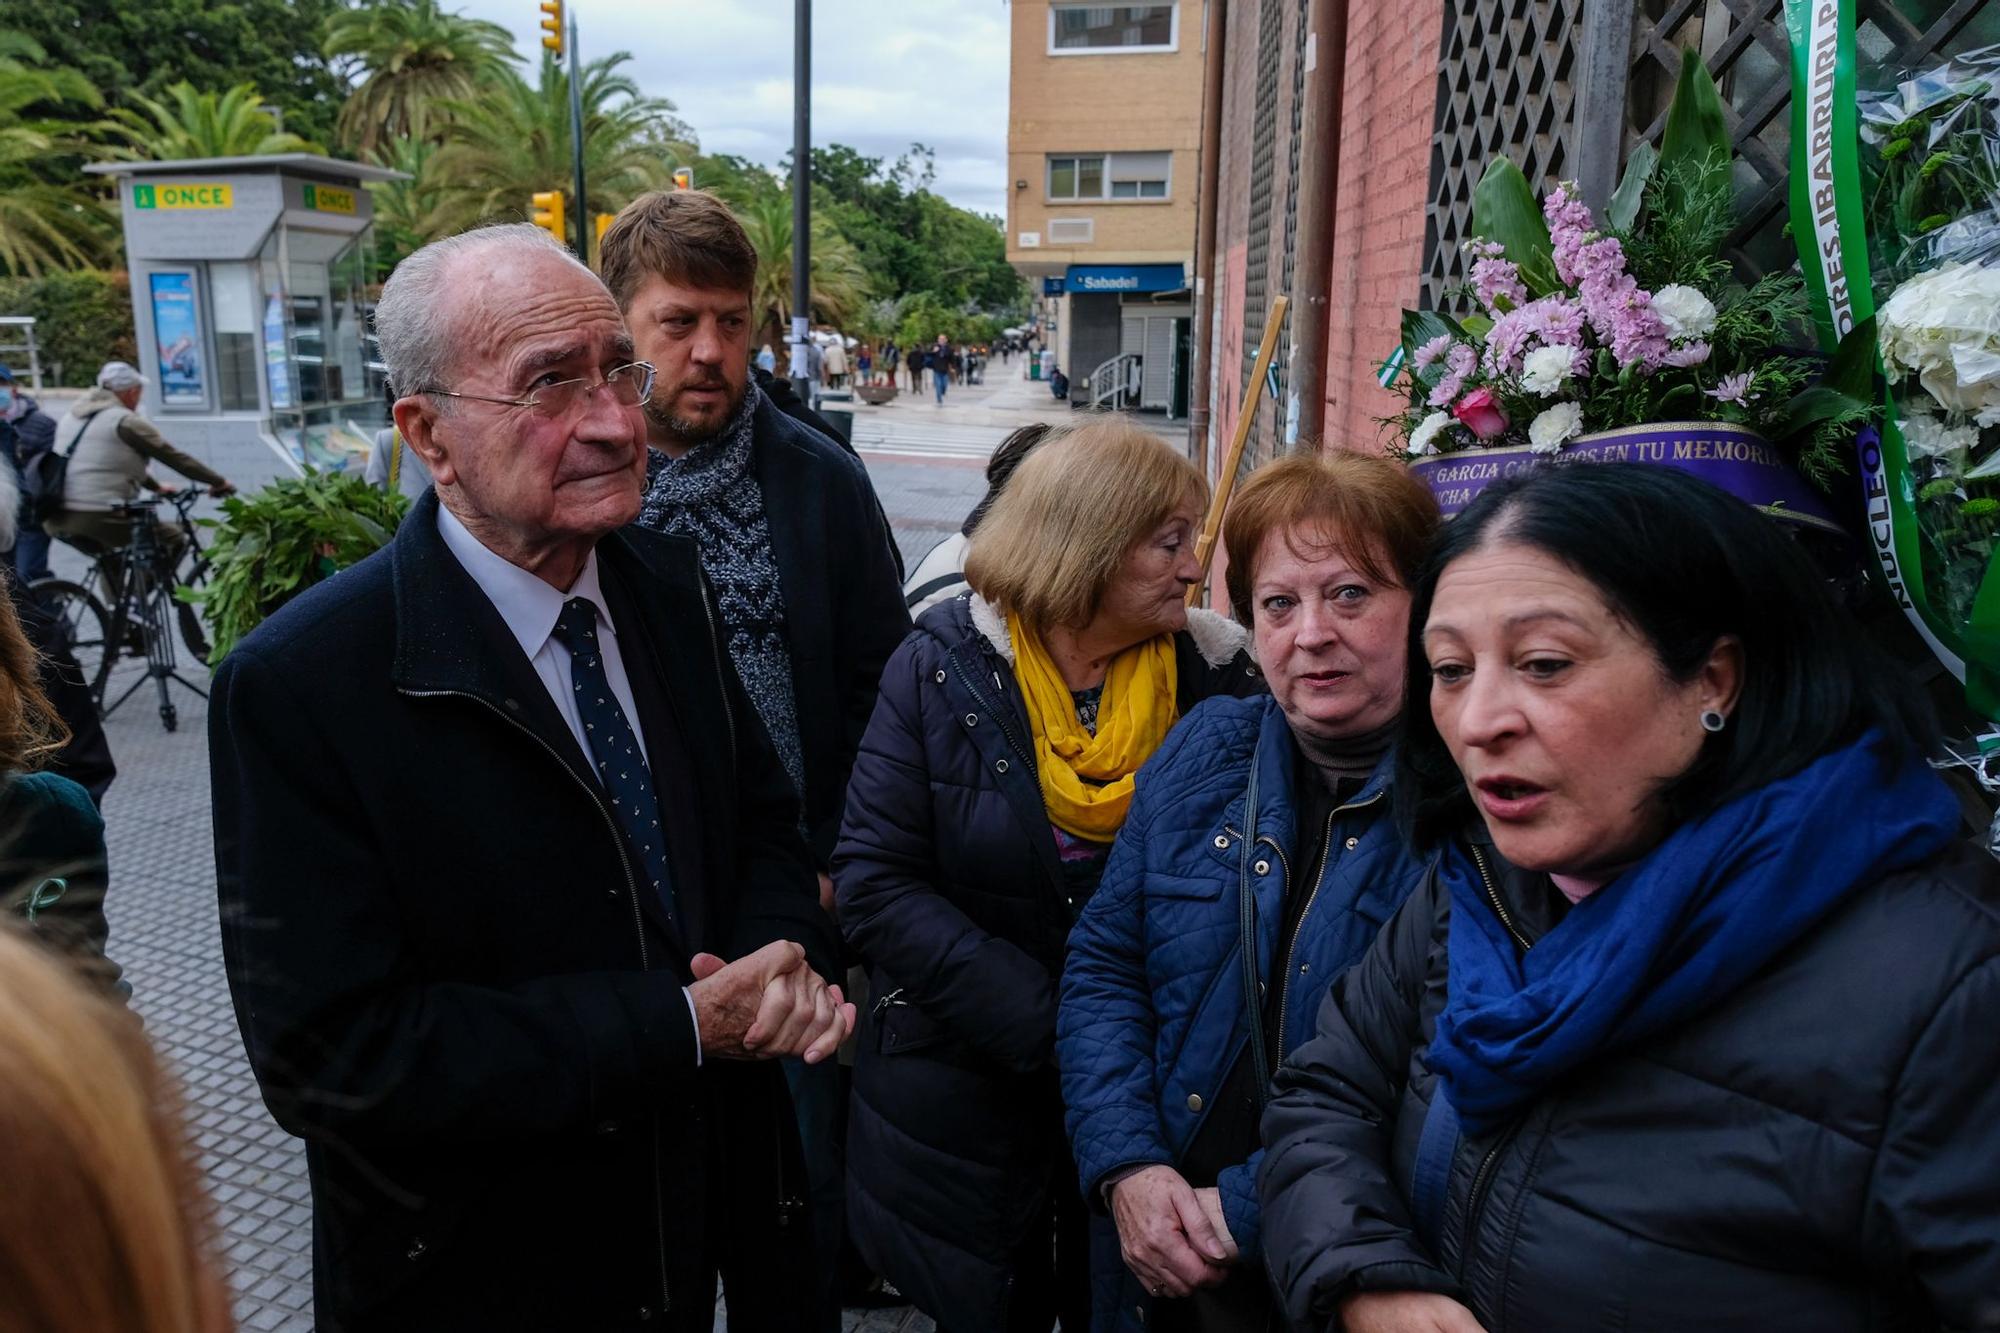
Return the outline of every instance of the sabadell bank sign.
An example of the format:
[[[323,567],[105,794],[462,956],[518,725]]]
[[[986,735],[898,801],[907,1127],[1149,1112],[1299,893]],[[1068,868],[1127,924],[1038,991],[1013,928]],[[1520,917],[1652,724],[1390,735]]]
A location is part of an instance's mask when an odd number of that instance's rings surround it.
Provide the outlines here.
[[[1182,290],[1186,285],[1184,270],[1179,264],[1150,264],[1146,265],[1070,265],[1067,274],[1067,288],[1072,292],[1099,293],[1141,292],[1168,292]]]

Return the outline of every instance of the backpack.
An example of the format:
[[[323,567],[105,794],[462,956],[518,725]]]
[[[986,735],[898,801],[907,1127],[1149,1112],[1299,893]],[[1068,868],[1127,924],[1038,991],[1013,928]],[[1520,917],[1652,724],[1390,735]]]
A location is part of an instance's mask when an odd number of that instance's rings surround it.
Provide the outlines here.
[[[18,446],[17,461],[20,478],[25,523],[38,526],[62,510],[64,487],[70,458],[89,420],[66,414],[46,440],[23,439]]]

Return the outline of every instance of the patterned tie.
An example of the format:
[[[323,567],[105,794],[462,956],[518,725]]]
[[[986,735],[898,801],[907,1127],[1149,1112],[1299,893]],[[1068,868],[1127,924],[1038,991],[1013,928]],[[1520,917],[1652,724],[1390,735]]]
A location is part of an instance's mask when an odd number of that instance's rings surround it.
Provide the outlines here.
[[[643,876],[650,882],[671,920],[677,916],[657,804],[646,762],[634,733],[610,686],[597,641],[595,605],[581,596],[566,602],[552,635],[570,651],[576,710],[584,725],[590,754],[605,792],[623,830],[629,849],[638,856]]]

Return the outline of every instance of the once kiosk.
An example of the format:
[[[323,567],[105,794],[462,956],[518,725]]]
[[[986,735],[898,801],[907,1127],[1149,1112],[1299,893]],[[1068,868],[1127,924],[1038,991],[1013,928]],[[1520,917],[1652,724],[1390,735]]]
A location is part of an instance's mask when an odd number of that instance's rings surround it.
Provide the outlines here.
[[[368,183],[410,179],[405,173],[307,154],[94,164],[84,171],[117,178],[141,368],[149,380],[143,409],[173,441],[250,491],[276,476],[316,470],[359,470],[375,431],[388,423],[382,367],[370,325],[377,282]]]

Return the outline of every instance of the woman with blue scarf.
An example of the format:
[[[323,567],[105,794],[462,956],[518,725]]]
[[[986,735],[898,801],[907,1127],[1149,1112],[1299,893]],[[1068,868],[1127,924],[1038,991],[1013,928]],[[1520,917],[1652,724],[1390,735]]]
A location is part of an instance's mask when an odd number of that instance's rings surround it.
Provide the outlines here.
[[[2000,1329],[2000,866],[1962,835],[1958,805],[1923,759],[1935,738],[1909,684],[1867,647],[1780,526],[1717,489],[1669,469],[1607,464],[1549,470],[1494,486],[1449,525],[1413,600],[1409,730],[1400,752],[1397,803],[1433,870],[1365,957],[1328,992],[1311,1039],[1284,1062],[1266,1118],[1260,1186],[1266,1258],[1293,1328],[1352,1332],[1860,1333],[1888,1329]]]

